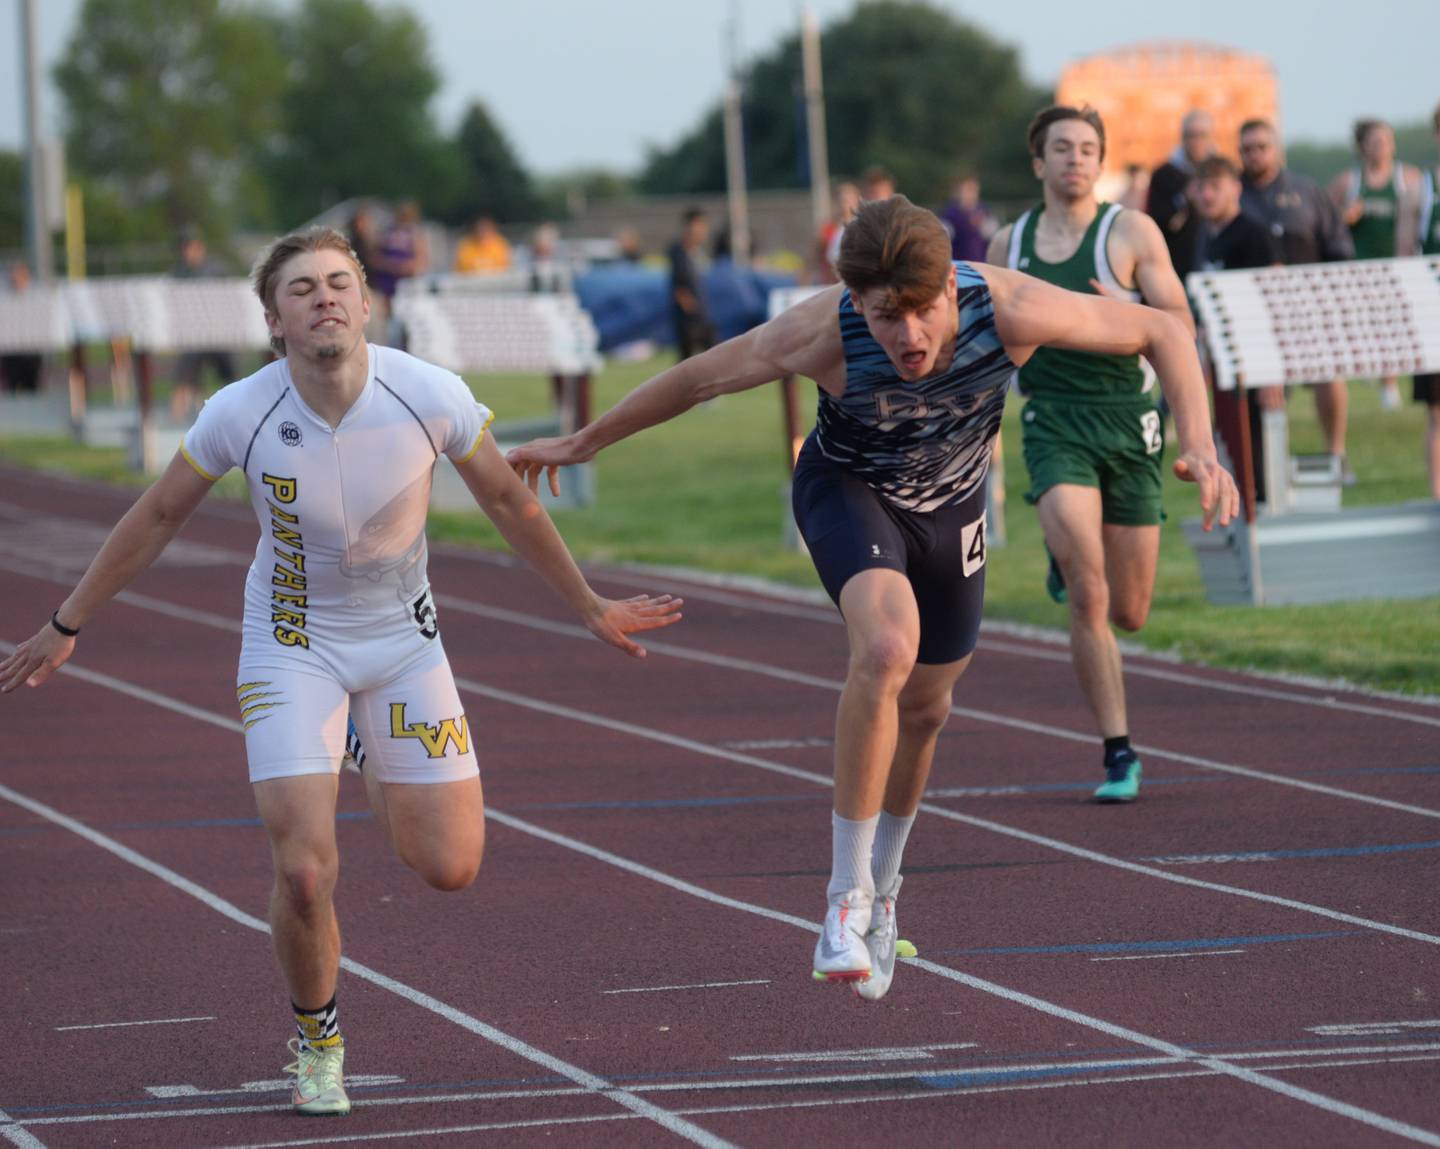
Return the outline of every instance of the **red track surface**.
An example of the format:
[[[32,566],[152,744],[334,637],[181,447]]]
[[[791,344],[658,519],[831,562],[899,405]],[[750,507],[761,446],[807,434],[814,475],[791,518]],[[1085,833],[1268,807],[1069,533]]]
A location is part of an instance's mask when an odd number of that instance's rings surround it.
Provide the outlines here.
[[[387,854],[353,778],[342,785],[340,913],[348,960],[338,988],[354,1111],[350,1118],[304,1121],[289,1114],[279,1072],[289,1028],[286,994],[264,933],[270,859],[249,794],[233,696],[241,586],[256,530],[243,507],[205,506],[182,537],[192,546],[151,571],[88,628],[70,673],[0,701],[0,1142],[27,1146],[324,1144],[385,1138],[429,1145],[1305,1145],[1440,1144],[1440,913],[1440,709],[1131,657],[1126,665],[1136,739],[1145,749],[1146,791],[1132,808],[1088,805],[1098,757],[1063,648],[990,630],[958,697],[908,855],[901,931],[921,949],[879,1005],[808,979],[827,866],[829,741],[845,642],[830,610],[625,571],[591,572],[608,593],[671,589],[687,596],[686,618],[638,665],[587,639],[533,577],[504,560],[440,548],[430,558],[445,639],[479,745],[490,817],[488,855],[477,886],[458,896],[431,892]],[[132,494],[0,469],[0,651],[28,636],[59,599]]]

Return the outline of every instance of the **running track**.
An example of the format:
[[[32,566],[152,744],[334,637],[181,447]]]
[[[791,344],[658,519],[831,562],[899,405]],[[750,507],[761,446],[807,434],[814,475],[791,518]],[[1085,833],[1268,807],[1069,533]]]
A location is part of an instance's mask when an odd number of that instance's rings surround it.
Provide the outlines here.
[[[434,547],[430,563],[446,644],[478,743],[489,808],[488,855],[477,886],[460,896],[429,892],[385,851],[353,777],[342,783],[340,912],[347,954],[339,990],[354,1114],[326,1121],[292,1117],[282,1081],[287,999],[264,932],[270,860],[249,796],[233,693],[241,586],[256,530],[247,507],[207,502],[169,555],[87,629],[77,660],[46,688],[0,700],[0,1142],[19,1146],[632,1145],[1440,1145],[1440,707],[1130,657],[1126,670],[1147,788],[1131,808],[1088,805],[1098,757],[1062,647],[991,628],[958,697],[908,855],[900,931],[920,948],[878,1006],[808,979],[827,863],[829,742],[845,642],[831,610],[798,601],[609,568],[590,571],[603,593],[671,590],[687,597],[686,617],[635,664],[588,638],[533,578],[504,557]],[[8,652],[50,612],[134,493],[0,468],[0,650]]]

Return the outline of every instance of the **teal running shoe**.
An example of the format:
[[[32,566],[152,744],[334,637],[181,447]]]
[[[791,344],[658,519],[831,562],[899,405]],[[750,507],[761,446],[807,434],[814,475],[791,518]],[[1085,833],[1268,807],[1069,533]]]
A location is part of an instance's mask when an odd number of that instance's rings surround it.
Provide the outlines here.
[[[1056,560],[1046,545],[1046,552],[1049,563],[1045,583],[1045,589],[1053,601],[1059,604],[1065,604],[1068,600],[1068,594],[1063,574]]]
[[[1137,757],[1129,757],[1106,767],[1106,780],[1094,793],[1095,802],[1104,804],[1133,802],[1138,796],[1142,771],[1141,760]]]

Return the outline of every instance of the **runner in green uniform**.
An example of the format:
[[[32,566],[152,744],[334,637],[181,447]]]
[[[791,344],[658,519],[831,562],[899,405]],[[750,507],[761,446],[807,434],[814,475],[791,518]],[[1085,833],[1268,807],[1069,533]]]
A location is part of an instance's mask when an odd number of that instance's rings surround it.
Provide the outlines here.
[[[1426,444],[1431,497],[1440,501],[1440,374],[1417,374],[1413,380],[1414,400],[1428,405]],[[1440,167],[1431,167],[1423,171],[1416,215],[1417,223],[1416,229],[1421,253],[1425,255],[1440,255]],[[1440,105],[1431,117],[1437,145],[1440,145]]]
[[[1159,545],[1163,427],[1151,374],[1137,355],[1105,355],[1041,348],[1019,372],[1019,388],[1029,398],[1022,415],[1023,450],[1031,485],[1025,499],[1037,507],[1052,565],[1047,584],[1053,598],[1069,603],[1072,658],[1081,687],[1105,742],[1105,781],[1094,794],[1099,802],[1127,802],[1137,797],[1142,766],[1130,743],[1120,652],[1111,624],[1133,632],[1146,622],[1153,592]],[[1194,333],[1186,294],[1173,269],[1161,231],[1145,213],[1098,202],[1094,193],[1105,152],[1104,124],[1094,110],[1052,106],[1039,114],[1028,129],[1034,169],[1043,186],[1044,203],[995,235],[986,258],[1071,290],[1145,302],[1172,315]]]
[[[1396,162],[1393,128],[1381,120],[1361,120],[1355,124],[1354,137],[1361,164],[1337,176],[1329,191],[1352,234],[1357,259],[1380,259],[1412,254],[1416,250],[1414,226],[1415,218],[1414,205],[1420,194],[1420,173],[1411,166]],[[1382,379],[1381,406],[1389,411],[1398,408],[1401,401],[1396,377]]]

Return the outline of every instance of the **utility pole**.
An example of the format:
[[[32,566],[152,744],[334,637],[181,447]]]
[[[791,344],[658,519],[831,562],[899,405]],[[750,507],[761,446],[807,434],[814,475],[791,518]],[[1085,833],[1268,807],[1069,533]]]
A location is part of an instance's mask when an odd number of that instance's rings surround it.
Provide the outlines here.
[[[732,259],[738,265],[749,265],[750,244],[741,94],[739,80],[739,14],[737,4],[732,0],[728,37],[728,75],[725,92],[723,117],[727,183],[728,226]]]
[[[818,228],[828,221],[831,211],[819,27],[813,12],[807,4],[801,11],[802,64],[811,187],[813,225]]]
[[[53,277],[53,256],[51,247],[45,184],[46,172],[41,139],[40,87],[36,0],[22,0],[19,6],[23,85],[22,97],[25,114],[27,194],[25,204],[27,239],[36,282],[49,282]]]

